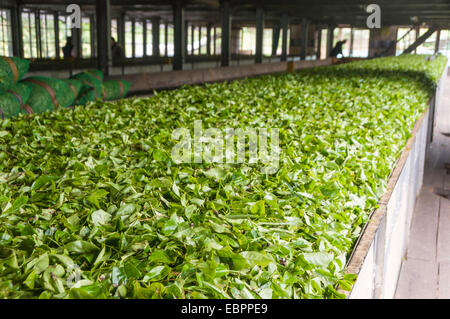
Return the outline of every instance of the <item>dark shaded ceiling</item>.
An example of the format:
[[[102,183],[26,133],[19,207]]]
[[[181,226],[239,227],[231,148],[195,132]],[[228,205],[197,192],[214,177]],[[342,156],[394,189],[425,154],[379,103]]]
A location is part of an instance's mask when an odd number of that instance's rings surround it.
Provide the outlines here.
[[[323,24],[345,24],[364,27],[369,13],[365,12],[367,5],[373,3],[380,5],[381,9],[381,20],[382,26],[393,25],[410,25],[419,24],[436,25],[442,27],[450,27],[450,0],[308,0],[230,0],[234,20],[250,23],[254,22],[256,7],[263,8],[267,21],[278,21],[283,14],[287,15],[292,23],[297,23],[305,19],[314,23]],[[111,0],[113,12],[124,11],[138,15],[154,15],[171,16],[171,0]],[[220,0],[185,0],[186,8],[186,19],[213,22],[218,22],[220,4]],[[95,10],[95,0],[18,0],[17,3],[24,5],[37,5],[49,8],[59,6],[63,7],[68,4],[73,3],[83,5],[90,10]],[[0,0],[0,2],[12,2],[9,0]]]

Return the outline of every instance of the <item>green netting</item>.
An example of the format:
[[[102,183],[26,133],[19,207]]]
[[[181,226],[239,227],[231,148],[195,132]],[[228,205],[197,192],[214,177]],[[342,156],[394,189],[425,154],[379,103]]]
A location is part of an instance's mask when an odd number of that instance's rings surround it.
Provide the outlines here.
[[[72,105],[73,105],[79,94],[81,90],[83,85],[81,81],[73,79],[67,79],[62,81],[66,82],[69,86],[73,94],[73,101]]]
[[[94,89],[92,88],[87,88],[89,89],[82,90],[82,91],[79,96],[75,103],[75,105],[85,105],[88,103],[96,100],[96,93]]]
[[[21,81],[32,89],[29,99],[27,103],[30,106],[34,113],[40,113],[53,110],[58,106],[67,107],[73,104],[74,98],[74,92],[64,80],[40,76],[34,76]],[[55,96],[53,100],[52,94]],[[37,81],[38,83],[32,82]]]
[[[85,72],[83,72],[75,75],[71,78],[81,81],[83,85],[80,93],[80,97],[85,96],[87,92],[90,92],[90,89],[94,89],[94,94],[92,99],[92,93],[89,93],[90,101],[95,101],[96,98],[101,98],[101,85],[103,81],[103,72],[98,70],[90,70]],[[75,104],[86,104],[77,100]]]
[[[102,89],[103,99],[106,100],[110,100],[119,99],[125,97],[131,85],[131,83],[127,81],[123,80],[107,80],[102,83]]]
[[[23,107],[29,98],[31,92],[31,88],[21,83],[17,83],[12,86],[8,91],[0,93],[0,119],[4,118],[8,118],[16,116],[20,114],[28,114]]]
[[[1,56],[0,59],[0,90],[5,91],[10,88],[25,75],[29,68],[29,60],[22,59],[15,57],[5,57]]]

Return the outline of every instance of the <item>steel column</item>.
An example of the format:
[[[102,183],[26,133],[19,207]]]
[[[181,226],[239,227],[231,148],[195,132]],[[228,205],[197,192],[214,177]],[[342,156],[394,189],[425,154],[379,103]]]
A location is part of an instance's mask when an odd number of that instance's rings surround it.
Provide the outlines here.
[[[322,30],[321,26],[319,26],[317,32],[317,43],[316,58],[318,61],[321,57],[321,46]]]
[[[301,25],[301,47],[300,56],[301,60],[306,60],[307,53],[308,39],[308,22],[304,19],[303,18]]]
[[[221,66],[230,66],[231,56],[230,44],[231,42],[231,25],[232,23],[230,2],[227,0],[222,0],[220,4],[220,10],[222,30],[221,48]]]
[[[12,35],[13,55],[19,57],[23,58],[24,54],[23,47],[22,28],[21,13],[21,7],[20,5],[16,3],[11,9],[11,13]]]
[[[207,51],[206,53],[209,57],[211,54],[211,24],[208,24],[207,27]]]
[[[257,7],[256,12],[256,42],[255,63],[258,64],[262,63],[263,57],[263,45],[264,23],[264,12],[262,7]]]
[[[60,57],[60,53],[59,34],[59,25],[58,21],[59,19],[58,14],[56,11],[53,16],[54,16],[54,26],[55,44],[55,55],[56,59],[59,59]]]
[[[353,52],[354,38],[354,28],[351,28],[350,37],[350,42],[349,57],[352,57],[353,56]]]
[[[175,0],[173,7],[173,12],[174,34],[174,54],[172,62],[174,70],[182,70],[184,61],[185,45],[185,34],[184,27],[185,29],[184,10],[184,3],[180,0]]]
[[[160,24],[160,18],[158,17],[156,17],[152,19],[152,55],[156,57],[156,56],[160,56],[159,42]]]
[[[327,32],[327,52],[326,56],[329,57],[331,52],[333,48],[333,41],[334,35],[333,35],[335,27],[333,26],[329,26]]]
[[[287,14],[283,14],[281,22],[282,26],[282,46],[281,61],[286,61],[287,59],[287,52],[288,32],[288,23],[289,23]]]
[[[96,5],[96,11],[97,41],[97,60],[98,68],[103,71],[105,75],[109,75],[111,70],[112,65],[111,52],[111,11],[110,0],[97,0]]]
[[[439,30],[441,29],[437,30],[436,34],[435,49],[435,54],[439,52],[440,40],[440,36],[441,30]]]

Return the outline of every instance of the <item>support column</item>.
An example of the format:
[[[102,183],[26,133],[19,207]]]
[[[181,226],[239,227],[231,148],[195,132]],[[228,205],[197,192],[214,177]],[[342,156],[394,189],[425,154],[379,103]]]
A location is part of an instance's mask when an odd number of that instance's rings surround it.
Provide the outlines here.
[[[301,25],[301,45],[300,58],[301,60],[305,60],[307,55],[308,37],[308,22],[304,19],[303,18]]]
[[[190,54],[188,50],[188,38],[189,22],[187,21],[185,21],[185,27],[184,31],[185,35],[184,36],[186,40],[186,43],[184,51],[185,53],[185,57],[189,55]]]
[[[120,15],[118,16],[117,27],[118,37],[119,38],[115,39],[124,50],[125,50],[125,15],[124,13],[120,13]]]
[[[208,24],[207,27],[207,51],[206,53],[209,57],[211,54],[211,24]]]
[[[222,0],[220,4],[221,26],[222,33],[221,46],[221,66],[229,66],[231,61],[231,53],[230,49],[231,35],[231,11],[230,2],[227,0]]]
[[[135,38],[135,19],[133,16],[131,23],[131,34],[132,46],[131,44],[132,50],[132,57],[135,58],[136,51]]]
[[[350,44],[349,53],[349,57],[352,57],[353,56],[353,52],[354,38],[354,30],[355,29],[351,28],[350,37]]]
[[[12,46],[14,56],[23,58],[24,54],[23,49],[22,26],[21,19],[21,7],[17,2],[11,10],[12,35],[12,42],[13,48]]]
[[[392,56],[396,56],[396,47],[398,26],[389,26],[387,27],[376,28],[370,29],[369,48],[369,57]]]
[[[289,49],[290,55],[299,57],[301,53],[301,40],[302,34],[301,25],[299,24],[291,24],[290,29],[291,33],[290,36],[290,47]]]
[[[54,18],[54,34],[56,35],[55,38],[55,55],[56,59],[60,59],[60,52],[59,33],[59,25],[58,21],[59,19],[58,14],[56,11],[53,16]]]
[[[231,29],[230,43],[230,47],[231,55],[236,54],[234,55],[239,55],[241,47],[241,29],[237,27]]]
[[[147,21],[146,19],[142,19],[143,35],[143,55],[144,57],[148,55],[147,50]]]
[[[287,52],[288,32],[288,23],[289,23],[287,14],[283,14],[281,22],[282,26],[282,46],[281,61],[287,61]]]
[[[152,19],[152,55],[156,57],[160,56],[159,42],[160,24],[160,18],[158,17],[156,17]]]
[[[75,51],[75,58],[80,59],[82,58],[82,51],[81,32],[81,28],[73,28],[71,29],[72,39],[72,43],[74,47]]]
[[[317,41],[316,58],[318,60],[320,60],[321,56],[321,45],[322,31],[322,27],[320,26],[318,26],[317,33]]]
[[[256,42],[255,63],[258,64],[262,63],[263,57],[263,44],[264,22],[264,15],[263,8],[261,7],[257,7],[256,12]]]
[[[435,49],[435,53],[436,55],[439,51],[440,41],[440,35],[441,31],[439,28],[436,33]]]
[[[173,70],[182,70],[184,61],[185,45],[185,34],[184,27],[185,29],[184,10],[184,4],[182,0],[175,0],[173,7],[173,12],[174,34],[174,55],[172,61],[173,66]]]
[[[333,35],[335,27],[333,26],[329,26],[327,32],[327,50],[326,55],[327,59],[329,57],[331,52],[333,48],[333,41],[334,35]]]
[[[105,75],[109,75],[112,67],[111,50],[111,11],[110,0],[97,0],[96,4],[97,38],[97,61],[98,69],[104,72]]]
[[[93,17],[95,16],[91,16],[89,17],[90,21],[90,29],[91,49],[91,57],[95,57],[98,56],[97,50],[98,48],[97,41],[97,19]]]
[[[199,25],[198,28],[198,39],[199,51],[199,55],[202,55],[202,45],[201,41],[202,29],[202,25]]]
[[[194,45],[195,33],[195,29],[194,25],[192,25],[190,26],[191,30],[191,50],[190,54],[193,55],[194,55]]]
[[[279,42],[280,36],[281,27],[278,25],[272,28],[272,50],[271,54],[272,56],[276,56]]]
[[[216,46],[217,34],[217,29],[218,28],[214,27],[213,32],[213,55],[216,55],[217,50]]]
[[[35,20],[36,30],[37,48],[37,56],[38,58],[42,58],[42,43],[41,38],[42,40],[41,33],[41,28],[40,11],[41,10],[37,9],[35,11]]]
[[[419,37],[420,30],[420,26],[417,26],[415,30],[416,31],[415,34],[415,41],[417,41]],[[414,54],[418,53],[417,52],[416,48],[415,50],[414,48]]]
[[[165,31],[164,40],[165,38],[164,54],[167,58],[168,54],[168,21],[167,23],[166,21],[164,31]],[[185,56],[184,54],[185,52],[184,48],[187,46],[185,45],[184,44],[183,51],[183,60]],[[183,33],[183,39],[185,39],[184,31],[184,27],[182,31]],[[183,20],[183,24],[185,28],[185,23]]]

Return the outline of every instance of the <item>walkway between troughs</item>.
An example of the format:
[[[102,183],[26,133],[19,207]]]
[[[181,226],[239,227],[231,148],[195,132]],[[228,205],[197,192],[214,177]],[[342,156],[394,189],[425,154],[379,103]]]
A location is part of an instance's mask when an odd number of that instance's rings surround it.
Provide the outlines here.
[[[436,189],[444,190],[450,194],[450,169],[448,175],[444,165],[450,162],[450,138],[442,133],[450,133],[450,76],[448,76],[443,87],[442,97],[437,106],[435,119],[436,123],[434,130],[433,142],[427,155],[427,160],[425,165],[423,185],[414,210],[407,253],[403,261],[395,298],[450,298],[450,199],[435,194]]]

